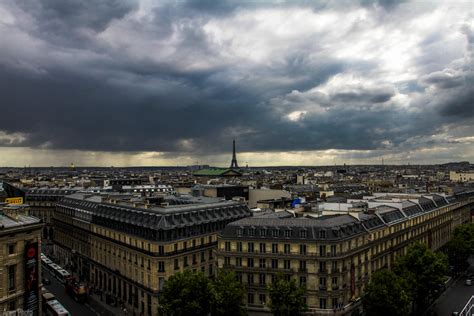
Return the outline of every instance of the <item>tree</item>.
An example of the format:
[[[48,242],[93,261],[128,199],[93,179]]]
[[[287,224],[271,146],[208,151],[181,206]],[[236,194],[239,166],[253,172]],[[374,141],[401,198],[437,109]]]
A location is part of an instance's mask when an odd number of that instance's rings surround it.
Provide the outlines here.
[[[235,273],[231,271],[223,270],[218,270],[217,276],[213,283],[215,294],[215,298],[212,309],[212,315],[221,316],[242,316],[247,314],[243,301],[245,293],[243,286],[237,281]]]
[[[306,290],[303,286],[298,287],[294,279],[288,280],[290,281],[285,280],[282,274],[277,274],[274,281],[267,288],[267,292],[269,293],[270,301],[269,307],[275,316],[302,315],[307,309],[305,301]]]
[[[166,282],[160,297],[160,310],[163,315],[183,316],[192,315],[201,316],[208,315],[211,310],[211,305],[214,300],[215,295],[213,287],[209,279],[202,272],[193,272],[189,270],[186,270],[182,273],[178,273],[170,277]]]
[[[410,294],[413,298],[415,310],[421,311],[429,299],[433,298],[435,293],[442,289],[444,282],[444,277],[447,271],[448,265],[447,257],[444,254],[432,252],[424,243],[416,243],[408,248],[407,254],[398,258],[395,263],[394,268],[394,272],[405,280],[407,283]]]
[[[449,259],[449,263],[457,268],[461,266],[466,266],[469,256],[474,253],[474,224],[464,224],[457,227],[454,232],[453,237],[445,246],[446,253]]]
[[[365,313],[366,316],[376,316],[380,315],[389,316],[404,316],[410,314],[411,298],[409,294],[405,280],[399,277],[392,271],[385,269],[374,272],[370,281],[365,288],[362,298],[362,302]]]

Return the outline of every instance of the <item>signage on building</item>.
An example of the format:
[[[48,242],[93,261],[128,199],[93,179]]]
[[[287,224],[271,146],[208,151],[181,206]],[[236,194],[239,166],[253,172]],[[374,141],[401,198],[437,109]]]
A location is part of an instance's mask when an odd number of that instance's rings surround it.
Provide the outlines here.
[[[13,197],[11,198],[6,198],[5,201],[6,203],[11,204],[23,204],[23,197]]]
[[[38,259],[38,242],[28,243],[25,247],[25,253],[24,257],[25,261],[25,285],[24,308],[27,311],[32,311],[36,316],[38,313],[39,302],[38,273],[39,266]]]

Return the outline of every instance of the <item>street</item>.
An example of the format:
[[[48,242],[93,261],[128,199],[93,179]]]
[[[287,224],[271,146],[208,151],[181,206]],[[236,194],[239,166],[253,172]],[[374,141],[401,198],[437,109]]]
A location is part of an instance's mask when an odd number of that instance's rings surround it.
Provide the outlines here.
[[[474,286],[467,286],[464,284],[467,276],[461,276],[455,283],[442,294],[436,303],[433,307],[433,309],[437,315],[442,316],[447,316],[452,315],[453,312],[460,312],[467,302],[472,295],[474,295]],[[471,256],[469,261],[470,265],[467,274],[474,274],[474,257]]]
[[[73,298],[68,295],[65,291],[65,287],[50,273],[45,269],[43,269],[44,273],[44,276],[51,280],[51,285],[43,285],[47,290],[54,294],[60,303],[74,316],[94,316],[97,314],[91,310],[88,306],[88,304],[79,303],[75,302]]]

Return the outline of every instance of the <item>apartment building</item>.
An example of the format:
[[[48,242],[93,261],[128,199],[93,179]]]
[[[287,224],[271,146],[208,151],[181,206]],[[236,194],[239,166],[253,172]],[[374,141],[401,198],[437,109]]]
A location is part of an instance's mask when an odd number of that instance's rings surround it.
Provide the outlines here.
[[[216,259],[217,235],[228,223],[250,216],[250,210],[242,203],[217,199],[188,197],[184,198],[170,196],[166,198],[151,198],[130,194],[82,194],[78,193],[66,197],[58,202],[53,220],[55,231],[54,239],[56,256],[66,267],[97,288],[123,302],[131,314],[158,315],[159,294],[167,278],[186,269],[203,272],[212,277],[216,270]]]
[[[293,278],[307,289],[306,301],[310,311],[316,315],[346,315],[359,305],[359,299],[372,273],[381,268],[391,266],[397,256],[404,254],[408,246],[415,241],[425,242],[433,250],[439,249],[450,239],[456,226],[469,221],[469,213],[474,204],[474,192],[460,198],[446,197],[439,195],[384,195],[365,197],[366,207],[349,209],[340,214],[331,211],[331,215],[318,216],[311,214],[298,215],[293,212],[279,212],[243,219],[229,224],[219,236],[218,247],[218,267],[235,270],[238,278],[245,286],[247,290],[246,304],[251,314],[256,313],[269,312],[266,286],[271,283],[277,273],[282,273],[287,279]],[[359,205],[361,201],[353,201]]]
[[[0,313],[9,312],[13,312],[18,310],[31,311],[33,315],[41,315],[40,295],[39,291],[41,284],[41,262],[40,258],[42,224],[40,220],[29,215],[27,205],[7,205],[4,203],[0,203]]]

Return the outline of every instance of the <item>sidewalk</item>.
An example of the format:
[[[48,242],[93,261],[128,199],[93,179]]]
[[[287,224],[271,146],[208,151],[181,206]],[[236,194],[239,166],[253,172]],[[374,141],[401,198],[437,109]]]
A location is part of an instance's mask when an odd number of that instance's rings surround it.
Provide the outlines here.
[[[102,295],[102,300],[100,295],[95,294],[91,293],[88,297],[88,304],[91,309],[98,315],[111,316],[128,316],[129,314],[130,313],[125,313],[118,307],[110,305],[105,302],[105,294]]]

